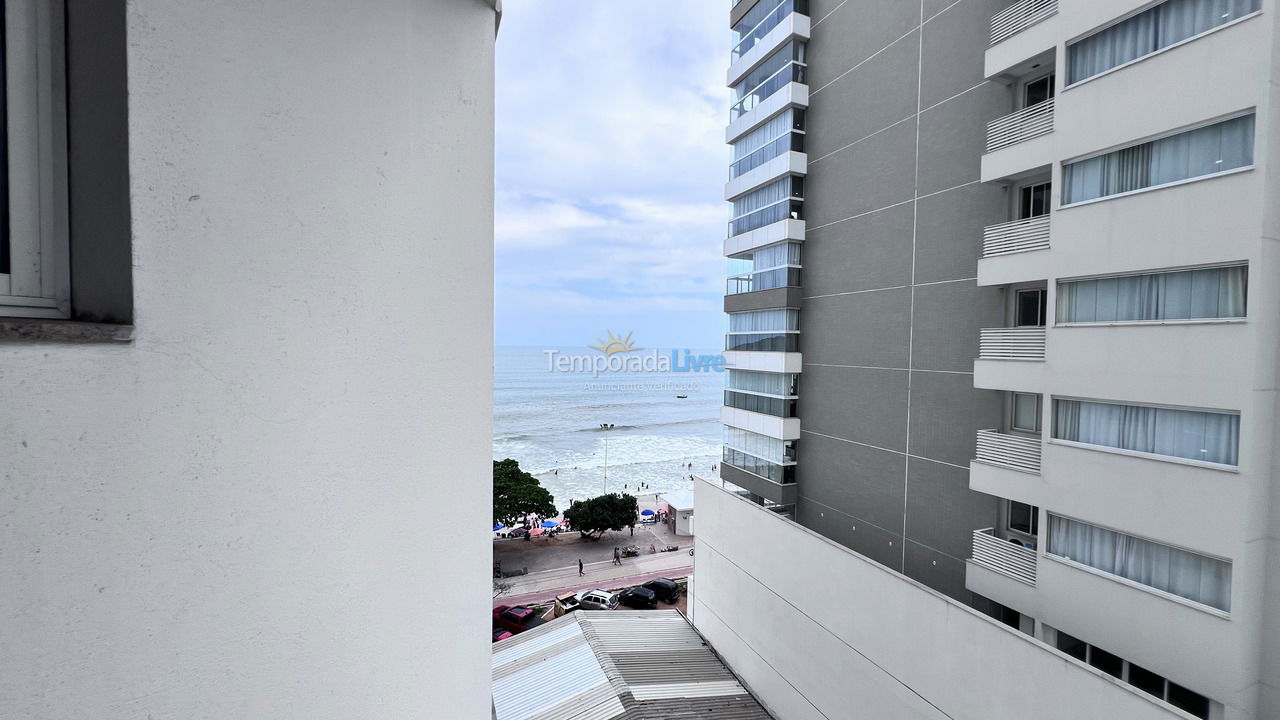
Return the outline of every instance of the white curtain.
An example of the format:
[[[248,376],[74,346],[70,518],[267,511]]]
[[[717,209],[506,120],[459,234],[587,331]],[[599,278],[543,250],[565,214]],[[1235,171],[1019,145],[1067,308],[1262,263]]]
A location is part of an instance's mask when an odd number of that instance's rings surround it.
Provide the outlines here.
[[[798,378],[796,374],[762,372],[730,369],[726,374],[726,388],[775,395],[796,395],[796,389]]]
[[[1064,165],[1064,185],[1062,203],[1065,205],[1212,174],[1250,165],[1253,161],[1255,116],[1251,114],[1081,161]]]
[[[1063,323],[1113,322],[1233,318],[1244,317],[1246,312],[1247,265],[1064,282],[1058,283],[1057,320]]]
[[[1054,400],[1053,438],[1069,441],[1234,466],[1238,464],[1239,430],[1239,416],[1235,414],[1171,409],[1070,400]]]
[[[1069,46],[1069,83],[1075,83],[1187,39],[1260,9],[1260,0],[1170,0],[1094,34]]]
[[[730,333],[749,332],[773,332],[794,331],[798,330],[798,311],[787,309],[764,310],[735,313],[729,314],[729,329]]]
[[[1231,563],[1051,514],[1048,552],[1108,573],[1200,603],[1226,611],[1230,609]]]

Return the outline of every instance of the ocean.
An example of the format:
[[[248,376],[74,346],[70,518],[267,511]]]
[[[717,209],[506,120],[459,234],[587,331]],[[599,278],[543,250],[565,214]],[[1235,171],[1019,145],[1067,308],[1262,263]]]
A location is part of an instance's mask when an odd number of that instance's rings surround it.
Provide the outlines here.
[[[608,460],[608,491],[636,491],[643,482],[648,488],[643,493],[692,489],[691,474],[707,475],[719,460],[723,429],[718,420],[725,378],[722,372],[605,371],[598,374],[550,371],[545,348],[497,347],[495,351],[493,459],[514,458],[553,494],[557,507],[564,510],[572,501],[593,497],[605,491],[606,436]],[[601,355],[586,348],[554,348],[565,355]],[[600,423],[613,423],[614,430],[601,430]],[[694,353],[718,354],[716,350],[701,350]],[[671,350],[658,350],[659,355],[668,357]]]

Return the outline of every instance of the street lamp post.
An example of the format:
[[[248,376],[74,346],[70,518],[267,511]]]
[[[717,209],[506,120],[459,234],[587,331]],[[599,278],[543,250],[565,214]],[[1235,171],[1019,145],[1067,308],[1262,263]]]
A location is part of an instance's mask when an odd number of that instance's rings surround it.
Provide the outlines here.
[[[605,494],[607,494],[608,452],[608,442],[609,432],[614,428],[614,424],[608,423],[601,423],[600,427],[605,433],[605,448],[604,471],[603,489]]]

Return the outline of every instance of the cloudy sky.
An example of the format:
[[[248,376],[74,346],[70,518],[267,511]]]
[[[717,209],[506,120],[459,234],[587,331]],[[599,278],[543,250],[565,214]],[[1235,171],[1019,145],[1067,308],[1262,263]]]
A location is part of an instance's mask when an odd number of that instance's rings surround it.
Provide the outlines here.
[[[610,0],[506,0],[497,53],[496,343],[500,345],[583,346],[610,331],[623,334],[632,330],[640,346],[712,348],[722,341],[725,262],[720,253],[728,211],[721,192],[727,176],[728,150],[722,139],[729,112],[724,77],[728,54],[727,3],[722,0],[649,0],[639,3]]]

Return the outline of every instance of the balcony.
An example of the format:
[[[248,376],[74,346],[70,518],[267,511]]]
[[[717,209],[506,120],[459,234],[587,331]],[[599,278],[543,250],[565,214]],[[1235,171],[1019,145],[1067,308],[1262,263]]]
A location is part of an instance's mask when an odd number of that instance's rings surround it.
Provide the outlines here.
[[[987,568],[1034,587],[1036,583],[1037,561],[1036,550],[1023,546],[1020,542],[1004,540],[995,535],[993,527],[973,531],[972,554],[972,561]]]
[[[1055,99],[1052,98],[996,119],[988,123],[987,130],[986,152],[989,153],[1051,133],[1054,128],[1054,117]]]
[[[977,434],[976,455],[976,462],[988,464],[1038,475],[1041,471],[1041,461],[1042,443],[1038,438],[1014,435],[993,430],[979,430]]]
[[[1045,249],[1050,248],[1050,217],[1048,214],[989,226],[983,230],[983,258],[987,258],[1016,253]]]
[[[1051,16],[1057,12],[1057,0],[1022,0],[992,16],[990,28],[990,45],[993,46],[1013,36]]]
[[[1043,361],[1045,357],[1045,327],[1016,327],[1014,328],[980,328],[979,360]]]

